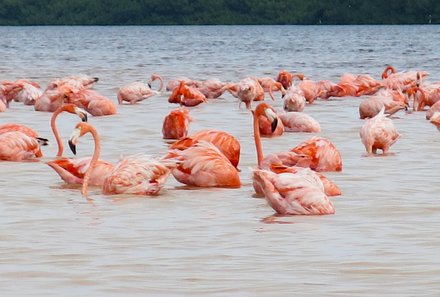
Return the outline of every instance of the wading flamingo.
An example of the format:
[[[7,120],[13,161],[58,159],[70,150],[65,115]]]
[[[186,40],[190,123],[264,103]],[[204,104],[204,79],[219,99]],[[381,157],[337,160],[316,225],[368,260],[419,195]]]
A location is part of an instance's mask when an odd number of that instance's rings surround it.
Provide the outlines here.
[[[274,130],[278,123],[278,119],[274,110],[271,106],[266,103],[260,103],[253,113],[254,122],[253,127],[255,144],[257,155],[257,160],[258,168],[273,171],[277,173],[286,172],[296,172],[311,166],[311,157],[304,154],[300,154],[290,151],[275,153],[270,154],[264,157],[263,154],[261,139],[258,127],[258,118],[265,116],[272,124]],[[339,188],[322,174],[317,173],[319,178],[325,186],[325,193],[332,196],[341,194]],[[260,183],[254,179],[253,184],[256,193],[259,195],[263,194]]]
[[[251,103],[254,101],[260,101],[264,100],[264,90],[263,88],[256,78],[252,77],[248,77],[241,80],[237,83],[232,83],[225,85],[224,89],[228,91],[235,97],[239,99],[239,108],[243,101],[247,109],[251,109]]]
[[[55,159],[47,162],[46,164],[52,168],[60,177],[64,181],[68,184],[82,184],[84,176],[90,165],[91,157],[77,158],[66,158],[62,157],[63,151],[63,144],[56,125],[56,120],[60,113],[67,112],[78,115],[78,116],[83,122],[87,121],[87,113],[73,104],[64,104],[54,112],[51,118],[51,127],[58,145],[58,151]],[[98,160],[90,175],[89,185],[101,186],[103,183],[105,178],[113,169],[113,165],[106,161]]]
[[[189,110],[185,107],[181,107],[173,110],[164,118],[162,129],[163,139],[180,139],[186,137],[189,129],[189,123],[193,120],[189,114]]]
[[[169,96],[168,101],[170,103],[177,103],[186,106],[194,106],[198,105],[202,103],[207,103],[207,100],[205,96],[201,91],[194,87],[188,86],[184,81],[180,81],[179,86],[175,87],[171,95]]]
[[[384,113],[385,109],[384,108],[374,117],[365,121],[364,125],[360,128],[360,136],[362,143],[363,143],[368,154],[376,154],[377,149],[381,149],[385,155],[388,152],[390,147],[399,139],[400,135],[397,131],[391,119],[386,117]]]
[[[166,180],[170,173],[170,169],[157,159],[142,155],[123,157],[120,162],[115,166],[113,171],[105,178],[102,188],[102,192],[107,195],[114,194],[124,194],[122,193],[141,195],[156,195],[163,187]],[[82,122],[77,124],[75,129],[72,134],[69,141],[69,145],[73,153],[76,154],[76,144],[78,139],[87,133],[91,134],[95,143],[95,149],[89,166],[84,176],[81,193],[87,197],[87,190],[90,178],[93,170],[97,164],[100,152],[100,138],[95,128],[88,123]]]
[[[241,186],[241,184],[238,171],[219,149],[213,144],[209,142],[201,140],[192,146],[184,150],[170,150],[170,155],[181,163],[171,172],[177,181],[187,185],[199,187],[220,187],[237,188]]]
[[[40,144],[36,138],[29,136],[22,132],[18,131],[13,131],[0,134],[0,160],[13,161],[17,161],[34,160],[43,156],[41,151]]]
[[[176,149],[180,150],[184,150],[194,145],[200,141],[206,141],[211,143],[218,148],[223,155],[231,162],[234,167],[238,166],[240,158],[240,151],[241,147],[239,141],[233,136],[225,131],[208,129],[209,130],[202,130],[196,133],[182,139],[172,144],[170,147],[171,150]]]
[[[120,87],[117,93],[118,103],[121,104],[125,101],[131,104],[135,104],[152,96],[160,94],[163,87],[163,81],[161,77],[155,74],[152,74],[150,79],[147,84],[140,82],[134,82],[124,86]],[[158,90],[152,90],[151,87],[152,82],[156,80],[160,80],[160,85]]]
[[[282,173],[278,174],[270,171],[257,169],[253,174],[254,180],[259,183],[268,203],[278,214],[285,215],[323,215],[334,214],[335,210],[333,204],[323,190],[323,185],[312,176],[308,175],[307,171],[300,171],[296,173]]]
[[[319,122],[307,114],[302,112],[288,112],[279,114],[279,118],[280,118],[284,126],[284,131],[289,132],[296,132],[317,133],[321,131]]]

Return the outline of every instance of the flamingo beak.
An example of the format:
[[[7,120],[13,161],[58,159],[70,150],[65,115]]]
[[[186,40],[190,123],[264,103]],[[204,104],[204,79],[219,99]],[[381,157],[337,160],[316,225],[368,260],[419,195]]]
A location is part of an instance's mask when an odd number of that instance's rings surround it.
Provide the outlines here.
[[[72,133],[72,134],[68,142],[70,148],[73,154],[76,155],[76,145],[77,141],[80,136],[81,130],[78,128],[76,128]]]
[[[271,129],[273,133],[277,127],[278,122],[278,118],[276,114],[272,109],[268,108],[265,110],[265,114],[267,118],[268,118],[271,123]]]
[[[74,155],[76,155],[76,145],[70,140],[69,139],[68,143],[71,150]]]
[[[88,120],[87,112],[84,110],[80,108],[75,108],[75,113],[78,115],[82,122],[87,122]]]

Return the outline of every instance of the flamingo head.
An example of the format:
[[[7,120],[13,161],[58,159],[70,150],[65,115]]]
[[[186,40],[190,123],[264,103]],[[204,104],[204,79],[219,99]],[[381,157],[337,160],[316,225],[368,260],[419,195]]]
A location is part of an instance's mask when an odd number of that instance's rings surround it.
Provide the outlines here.
[[[71,149],[72,153],[76,155],[76,144],[79,138],[81,137],[88,132],[91,132],[93,129],[93,127],[89,124],[86,122],[81,122],[76,125],[76,126],[70,137],[69,141],[68,141],[70,149]]]
[[[66,111],[70,113],[78,115],[82,122],[87,122],[88,120],[87,112],[84,109],[80,108],[74,104],[70,103],[67,103],[62,106],[63,111]]]
[[[269,121],[271,125],[271,130],[273,133],[276,129],[278,124],[278,117],[273,107],[268,104],[264,102],[259,104],[253,112],[255,117],[257,117],[257,118],[261,116],[266,117]]]

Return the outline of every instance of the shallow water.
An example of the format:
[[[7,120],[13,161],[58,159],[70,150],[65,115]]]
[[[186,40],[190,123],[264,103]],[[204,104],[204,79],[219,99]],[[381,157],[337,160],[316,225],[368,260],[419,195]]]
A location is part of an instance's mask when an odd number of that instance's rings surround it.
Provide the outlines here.
[[[265,224],[262,220],[275,214],[263,199],[253,198],[250,173],[256,162],[251,115],[227,93],[222,98],[191,109],[192,121],[189,133],[206,128],[222,129],[237,137],[242,147],[240,166],[243,186],[239,189],[195,189],[183,186],[171,177],[159,197],[103,196],[98,188],[89,189],[94,203],[87,202],[81,195],[78,187],[66,186],[52,169],[43,163],[55,157],[56,145],[49,126],[50,113],[33,112],[33,107],[13,103],[10,109],[0,115],[0,123],[15,122],[31,126],[53,143],[43,148],[45,156],[41,162],[16,163],[0,162],[0,186],[2,190],[0,202],[0,282],[3,296],[75,296],[82,294],[95,296],[440,296],[440,266],[438,229],[440,218],[438,171],[440,147],[440,134],[424,117],[424,113],[398,113],[393,121],[402,135],[386,157],[366,157],[358,134],[363,122],[358,117],[358,106],[362,98],[348,98],[315,102],[304,110],[321,123],[322,131],[319,135],[329,138],[341,152],[343,159],[343,172],[325,174],[343,190],[343,196],[334,199],[336,214],[329,216],[294,216],[276,219],[290,224]],[[166,80],[183,76],[197,79],[217,78],[234,82],[249,75],[275,77],[279,70],[301,71],[314,80],[329,79],[336,82],[343,73],[369,74],[378,79],[386,64],[392,64],[398,70],[427,70],[431,82],[440,80],[440,59],[438,55],[440,26],[250,26],[158,27],[0,27],[1,79],[31,78],[44,86],[53,78],[82,73],[100,77],[95,89],[115,101],[117,88],[132,81],[146,81],[152,72],[162,74]],[[140,153],[162,155],[168,146],[162,139],[161,129],[164,116],[176,106],[167,102],[167,93],[133,106],[120,106],[117,115],[108,117],[93,117],[88,121],[96,126],[102,138],[102,158],[115,163],[121,155]],[[285,150],[312,136],[304,133],[286,133],[282,137],[262,140],[265,153]],[[69,114],[58,117],[59,128],[65,143],[78,119]],[[91,137],[85,135],[78,145],[78,156],[89,156],[93,150]],[[283,101],[276,100],[273,105],[280,110]],[[66,147],[65,155],[72,155]]]

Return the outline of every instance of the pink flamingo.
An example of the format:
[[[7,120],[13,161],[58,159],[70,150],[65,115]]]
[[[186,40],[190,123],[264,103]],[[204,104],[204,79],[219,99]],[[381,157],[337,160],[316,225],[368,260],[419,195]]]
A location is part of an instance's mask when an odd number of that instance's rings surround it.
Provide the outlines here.
[[[3,99],[0,98],[0,112],[5,112],[7,108],[6,104]]]
[[[190,147],[201,141],[206,141],[211,143],[218,148],[223,155],[229,160],[234,167],[238,166],[240,158],[240,153],[241,147],[239,141],[233,136],[227,132],[218,130],[209,129],[207,130],[202,130],[188,137],[181,139],[170,146],[171,150],[175,149],[182,150],[188,149]]]
[[[181,107],[173,110],[164,118],[162,129],[163,139],[180,139],[186,137],[189,129],[189,123],[193,120],[189,114],[189,110],[185,107]]]
[[[266,103],[260,103],[253,112],[254,126],[253,130],[256,150],[257,154],[257,160],[258,168],[273,171],[277,173],[286,172],[291,172],[291,173],[299,171],[306,167],[310,167],[312,159],[310,156],[303,154],[299,154],[292,151],[273,153],[264,157],[263,154],[261,139],[258,127],[258,119],[265,115],[271,123],[274,131],[278,123],[278,119],[274,110],[271,106]],[[316,173],[325,186],[325,193],[331,196],[340,195],[341,193],[338,187],[323,175]],[[263,194],[260,183],[253,179],[253,184],[256,194]]]
[[[192,146],[184,150],[171,150],[170,154],[181,163],[174,169],[172,171],[173,176],[180,182],[187,185],[199,187],[220,187],[237,188],[241,186],[238,170],[234,166],[222,152],[213,144],[204,140],[200,140]]]
[[[303,142],[290,150],[298,154],[304,154],[310,157],[312,161],[311,162],[310,168],[314,170],[319,172],[330,171],[342,171],[342,159],[340,153],[336,148],[332,142],[326,138],[322,137],[317,137],[315,136]]]
[[[431,122],[440,132],[440,112],[436,111],[438,112],[434,112],[432,116],[431,116],[429,120],[430,120],[430,124]]]
[[[264,90],[263,88],[256,78],[250,77],[241,80],[235,84],[228,84],[223,88],[228,91],[232,94],[232,95],[240,100],[240,105],[243,101],[245,104],[247,109],[251,109],[251,103],[254,101],[260,101],[264,100]]]
[[[16,131],[11,131],[0,134],[0,160],[13,161],[18,161],[31,160],[42,157],[43,155],[41,151],[40,145],[36,138],[31,137],[22,132]]]
[[[160,94],[163,87],[163,82],[162,78],[158,75],[152,74],[150,79],[147,84],[140,82],[134,82],[124,86],[120,87],[117,94],[118,103],[121,104],[125,101],[129,102],[130,104],[134,104],[143,100],[147,99],[152,96]],[[156,80],[160,80],[160,85],[158,91],[152,90],[151,87],[152,82]]]
[[[114,194],[124,194],[122,193],[141,195],[156,195],[163,187],[166,180],[170,173],[170,169],[158,160],[147,156],[136,155],[123,158],[114,168],[110,174],[105,177],[102,187],[102,192],[107,195]],[[100,138],[95,128],[86,122],[79,122],[76,126],[69,141],[69,145],[73,153],[76,153],[76,144],[79,138],[89,132],[92,136],[95,143],[95,147],[93,155],[88,168],[84,176],[81,193],[87,197],[87,190],[91,175],[98,162],[100,151]]]
[[[214,99],[220,97],[224,92],[224,86],[227,84],[223,82],[222,83],[219,79],[213,78],[202,81],[197,81],[196,85],[195,85],[198,90],[208,99]]]
[[[281,83],[283,85],[284,89],[288,89],[292,86],[294,78],[299,78],[297,79],[302,80],[305,78],[304,74],[298,73],[291,73],[285,70],[281,70],[278,74],[276,80],[276,81]]]
[[[368,154],[376,154],[377,149],[381,149],[385,155],[389,150],[390,146],[394,144],[400,137],[400,135],[397,131],[391,119],[387,118],[385,114],[384,115],[385,108],[382,108],[380,112],[374,117],[370,119],[366,120],[360,131],[360,136],[362,143],[363,143]]]
[[[254,180],[259,183],[268,203],[278,214],[285,215],[321,215],[334,214],[335,210],[333,204],[323,190],[323,185],[312,176],[308,175],[307,171],[300,171],[296,173],[282,173],[278,174],[270,171],[257,169],[253,174]]]
[[[285,113],[279,114],[279,118],[280,118],[284,126],[284,130],[290,132],[297,132],[316,133],[320,132],[321,128],[319,122],[310,116],[302,112],[289,112]]]
[[[56,118],[63,112],[67,112],[78,115],[81,120],[85,122],[87,121],[87,113],[73,104],[64,104],[53,113],[51,119],[51,127],[58,145],[58,150],[56,155],[56,159],[47,162],[46,164],[52,168],[60,177],[64,181],[68,184],[82,184],[83,182],[84,176],[90,165],[91,157],[79,158],[66,158],[62,157],[63,151],[64,149],[60,135],[56,126]],[[90,178],[89,183],[93,185],[100,186],[104,183],[105,178],[113,169],[113,165],[108,162],[102,160],[98,160],[97,163],[90,174]]]
[[[180,81],[179,86],[174,89],[168,100],[169,103],[178,103],[185,106],[194,106],[198,105],[202,103],[207,103],[207,100],[204,94],[199,90],[197,88],[188,86],[184,81]]]
[[[47,145],[47,139],[38,137],[38,134],[32,129],[24,125],[9,123],[11,124],[6,124],[0,125],[0,160],[15,161],[34,160],[35,158],[39,158],[43,156],[41,149],[41,145]]]

